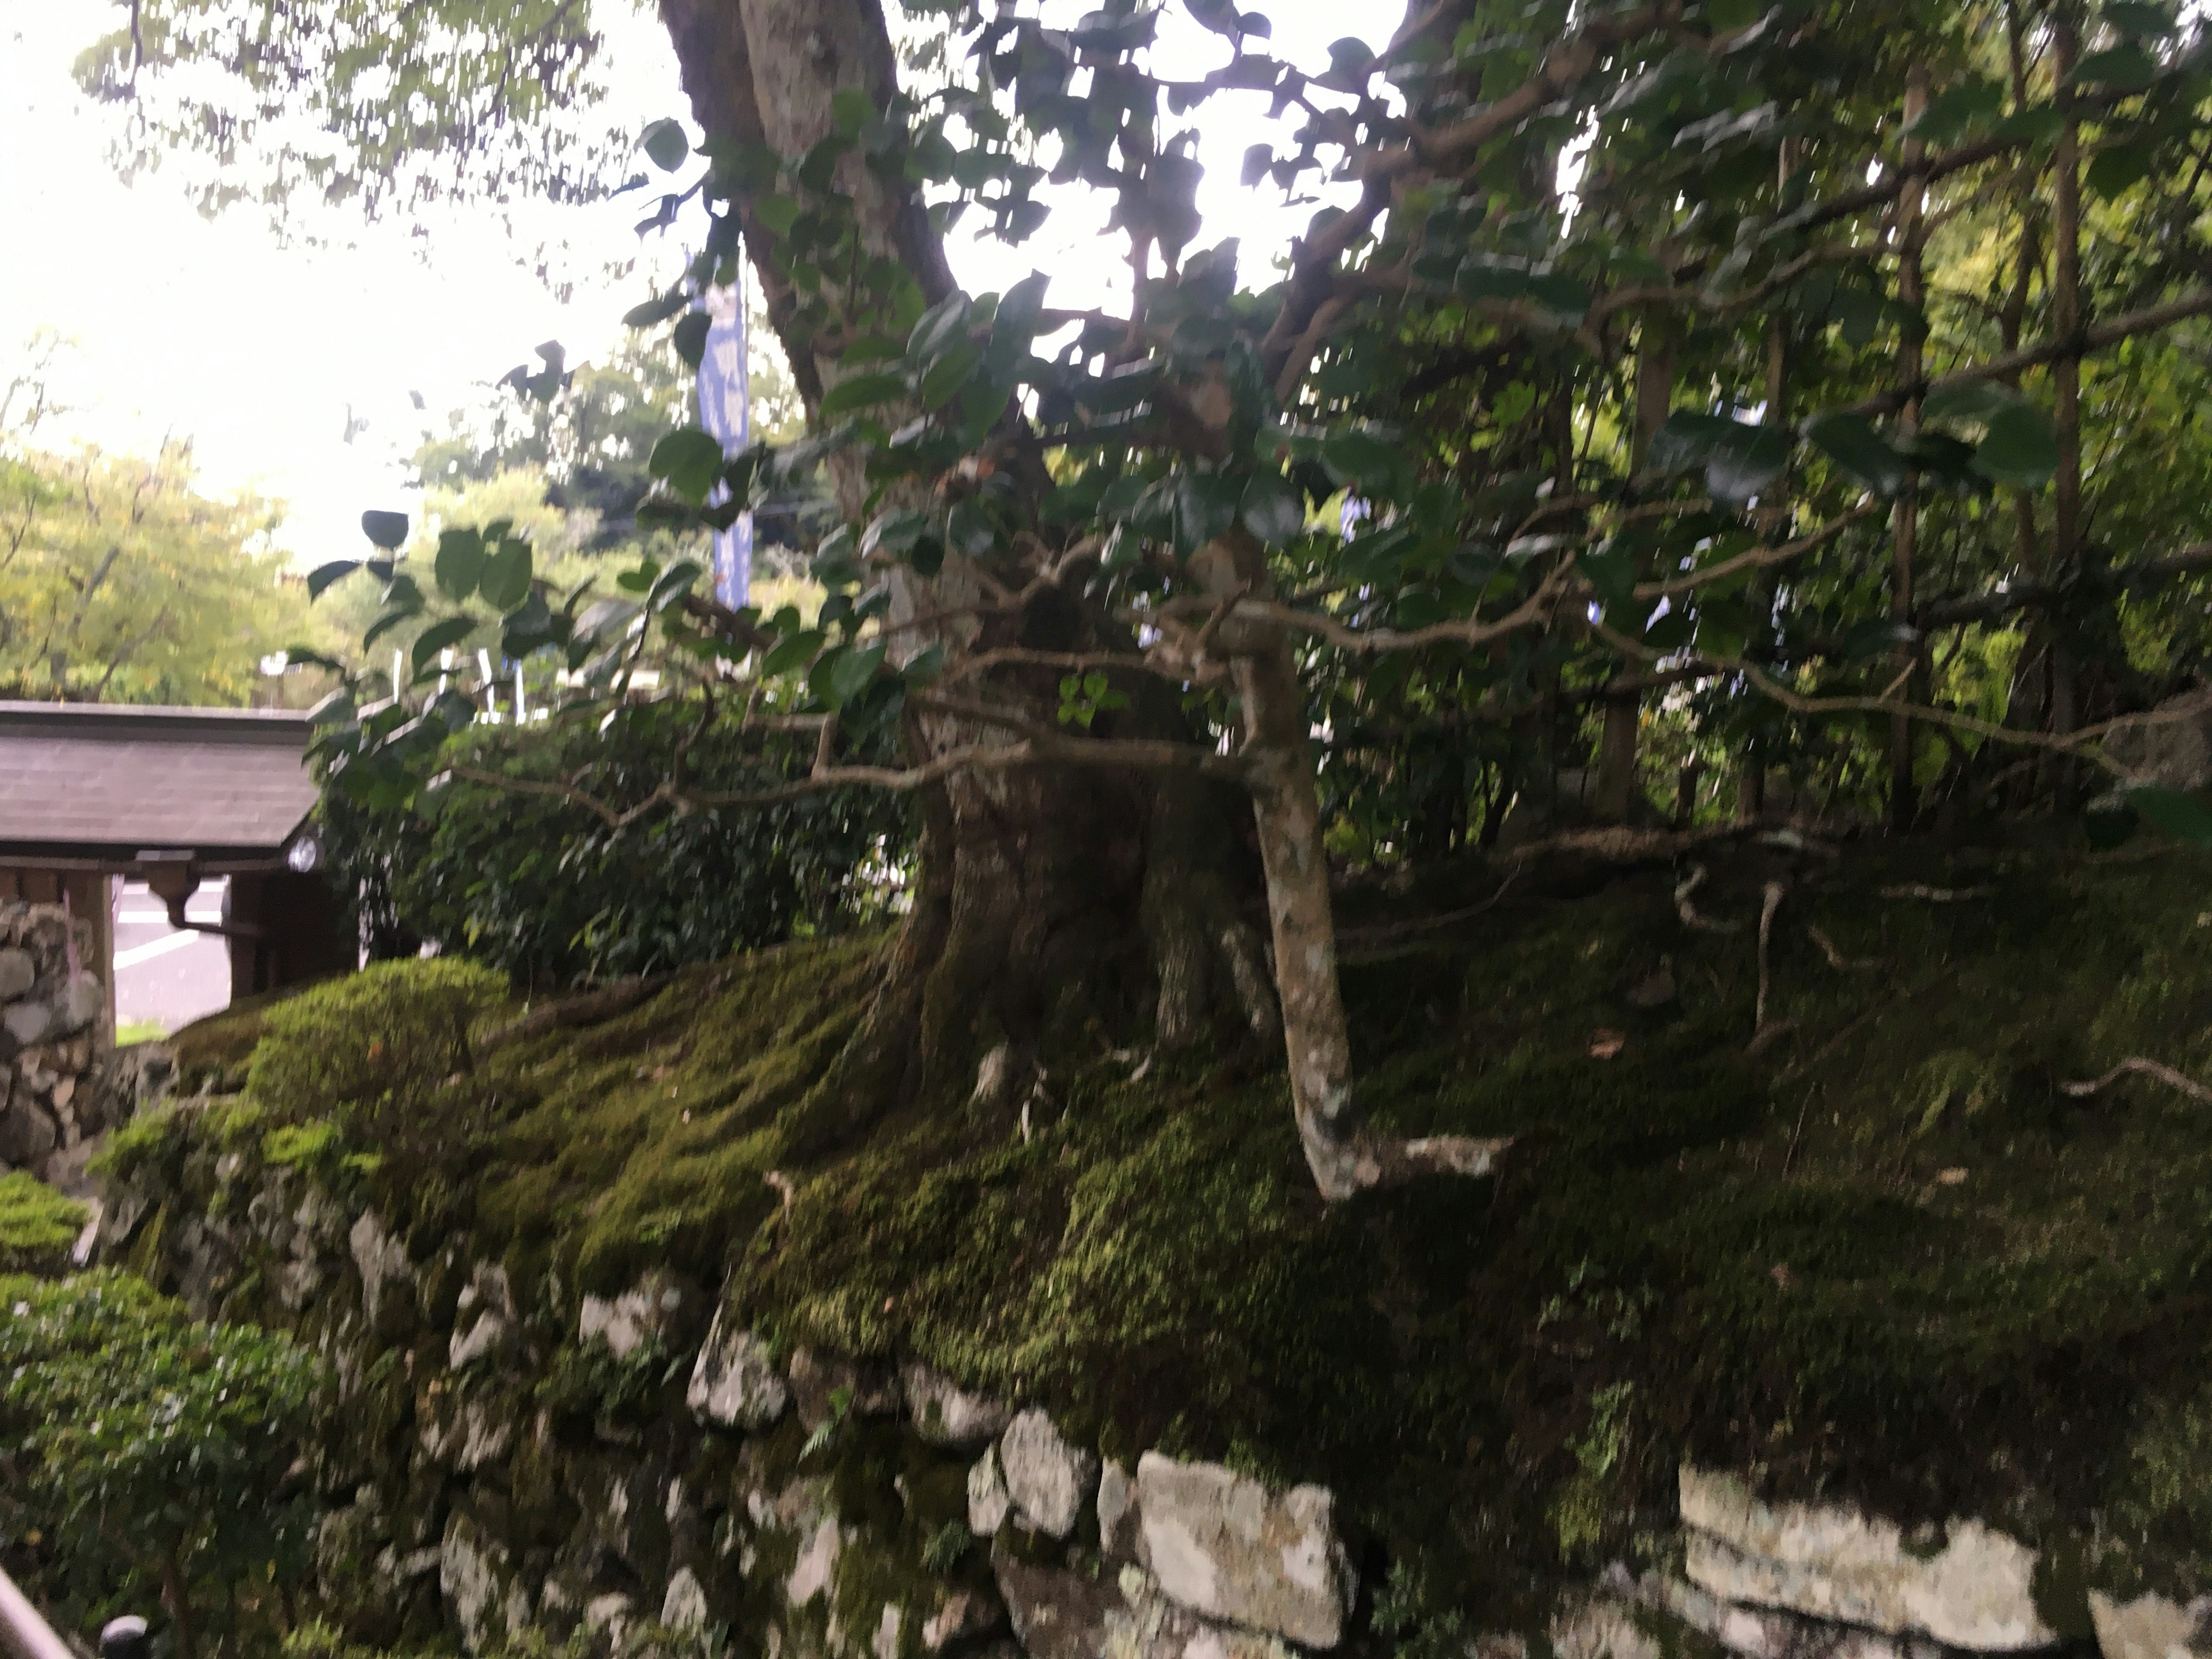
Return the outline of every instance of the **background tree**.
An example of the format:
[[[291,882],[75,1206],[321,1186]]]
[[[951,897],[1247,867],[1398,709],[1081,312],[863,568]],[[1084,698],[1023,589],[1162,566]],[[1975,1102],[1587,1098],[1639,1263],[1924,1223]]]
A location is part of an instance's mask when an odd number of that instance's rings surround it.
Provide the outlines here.
[[[1654,810],[1637,756],[1646,727],[1729,785],[1733,802],[1691,790],[1686,814],[1762,808],[1774,759],[1830,811],[1914,829],[1929,813],[2077,806],[2100,736],[2160,689],[2127,648],[2125,617],[2203,564],[2202,501],[2178,500],[2128,557],[2099,539],[2100,504],[2145,441],[2103,390],[2139,362],[2197,385],[2206,68],[2203,34],[2155,3],[1832,5],[1813,0],[1418,5],[1382,52],[1340,40],[1324,66],[1276,58],[1264,16],[1200,0],[1181,10],[1217,41],[1209,62],[1157,48],[1160,12],[1121,0],[1068,25],[1023,0],[931,6],[958,41],[942,84],[901,88],[886,22],[872,0],[665,0],[702,150],[664,122],[642,140],[672,181],[662,216],[706,210],[704,250],[662,316],[749,258],[813,424],[805,442],[726,459],[706,434],[680,428],[653,449],[662,523],[711,524],[801,470],[826,464],[848,526],[817,550],[821,614],[727,614],[692,592],[696,569],[651,565],[613,608],[477,579],[465,549],[427,586],[389,556],[369,560],[389,623],[465,630],[499,611],[511,650],[556,649],[597,695],[623,696],[648,651],[750,733],[820,732],[812,775],[781,789],[720,793],[674,781],[654,805],[731,807],[860,782],[915,791],[924,801],[923,878],[867,1029],[788,1127],[804,1142],[913,1086],[945,1086],[983,1050],[1025,1056],[1082,1017],[1131,1021],[1130,984],[1164,1041],[1195,1032],[1217,999],[1264,1030],[1279,1010],[1293,1106],[1320,1188],[1333,1197],[1425,1169],[1486,1169],[1494,1144],[1395,1145],[1362,1123],[1336,977],[1324,795],[1339,731],[1394,728],[1393,787],[1424,744],[1461,759],[1419,812],[1444,828],[1366,838],[1377,856],[1463,840],[1462,815],[1550,814],[1567,775],[1596,764],[1600,809],[1631,820]],[[1133,279],[1126,312],[1054,311],[1042,276],[979,297],[955,288],[939,238],[957,215],[1019,242],[1054,210],[1051,185],[1105,197]],[[1291,125],[1246,155],[1244,181],[1333,194],[1266,288],[1243,288],[1235,246],[1200,246],[1191,112],[1257,89]],[[348,787],[398,789],[430,742],[405,702],[338,708],[331,743]],[[1249,799],[1276,995],[1254,985],[1233,795]],[[839,745],[895,732],[903,767],[841,764]],[[414,88],[435,107],[469,106],[425,58]],[[1349,537],[1316,514],[1349,490],[1369,511]],[[331,109],[307,46],[295,53],[309,108]],[[152,115],[150,130],[191,136],[190,111]],[[371,538],[396,553],[405,530],[376,519]],[[1495,726],[1471,767],[1460,731]],[[1625,824],[1603,846],[1650,850]]]

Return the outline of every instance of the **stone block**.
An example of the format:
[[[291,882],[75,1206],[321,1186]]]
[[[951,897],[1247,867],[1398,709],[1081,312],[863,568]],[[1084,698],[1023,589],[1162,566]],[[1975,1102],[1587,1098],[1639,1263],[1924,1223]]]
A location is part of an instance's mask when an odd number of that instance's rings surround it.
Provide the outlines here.
[[[2204,1659],[2212,1655],[2212,1596],[2201,1596],[2184,1605],[2156,1595],[2146,1595],[2123,1603],[2093,1590],[2087,1598],[2101,1659]]]
[[[1334,1527],[1333,1493],[1309,1484],[1280,1493],[1215,1463],[1179,1462],[1149,1451],[1139,1460],[1136,1485],[1145,1562],[1170,1598],[1200,1613],[1281,1636],[1310,1647],[1331,1647],[1340,1640],[1358,1588],[1356,1576]]]
[[[2041,1619],[2033,1597],[2037,1552],[1974,1519],[1954,1520],[1941,1536],[1908,1538],[1898,1524],[1844,1505],[1763,1503],[1735,1475],[1684,1466],[1680,1474],[1680,1514],[1687,1528],[1685,1570],[1689,1581],[1726,1601],[1778,1607],[1893,1635],[1923,1634],[1953,1648],[2002,1652],[2050,1646],[2060,1638]]]
[[[750,1431],[766,1428],[780,1419],[790,1402],[790,1389],[774,1364],[766,1344],[748,1330],[725,1330],[725,1316],[719,1311],[695,1364],[686,1395],[687,1406],[697,1420],[725,1428]]]
[[[909,1362],[901,1368],[900,1376],[908,1410],[919,1437],[929,1443],[966,1449],[980,1447],[1002,1434],[1013,1414],[1008,1406],[961,1389],[944,1374],[921,1362]]]
[[[1030,1529],[1063,1538],[1073,1533],[1085,1504],[1091,1498],[1099,1473],[1097,1455],[1065,1440],[1044,1410],[1031,1407],[1013,1418],[999,1441],[1000,1465],[1009,1496]]]

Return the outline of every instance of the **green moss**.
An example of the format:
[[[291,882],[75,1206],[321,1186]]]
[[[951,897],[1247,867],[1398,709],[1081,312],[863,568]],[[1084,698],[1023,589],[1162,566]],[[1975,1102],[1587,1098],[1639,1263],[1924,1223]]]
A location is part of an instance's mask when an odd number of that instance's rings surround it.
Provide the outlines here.
[[[1046,1401],[1076,1435],[1125,1457],[1150,1445],[1337,1487],[1350,1517],[1402,1557],[1418,1542],[1438,1583],[1490,1584],[1501,1617],[1533,1574],[1640,1547],[1671,1519],[1674,1468],[1684,1455],[1764,1469],[1778,1491],[1850,1495],[1909,1521],[1979,1512],[2059,1547],[2068,1516],[2119,1516],[2082,1557],[2085,1582],[2212,1588],[2212,1405],[2204,1303],[2212,1250],[2212,1146],[2199,1105],[2140,1077],[2081,1099],[2058,1087],[2136,1053],[2212,1076],[2212,925],[2197,925],[2211,860],[2179,849],[2100,860],[2035,848],[1978,854],[1905,847],[1801,868],[1772,940],[1770,1019],[1795,1024],[1753,1055],[1754,935],[1686,930],[1661,871],[1569,902],[1508,899],[1457,933],[1425,933],[1419,952],[1346,973],[1363,1096],[1379,1121],[1405,1133],[1513,1133],[1517,1143],[1494,1181],[1429,1181],[1330,1207],[1314,1196],[1276,1072],[1206,1053],[1133,1063],[1078,1046],[1047,1057],[1060,1115],[1027,1142],[954,1102],[908,1109],[831,1157],[797,1157],[787,1116],[865,1008],[879,939],[783,949],[695,970],[620,1019],[512,1044],[479,1068],[500,1115],[455,1186],[473,1252],[606,1291],[659,1265],[726,1288],[738,1316],[781,1344],[926,1358],[970,1387]],[[1748,857],[1699,892],[1706,915],[1751,921],[1771,866]],[[861,1424],[805,1463],[834,1462],[843,1503],[884,1486],[863,1468],[875,1431]],[[1907,884],[1996,889],[1992,900],[1936,903],[1882,893]],[[1652,1011],[1626,995],[1664,959],[1680,995]],[[1877,970],[1838,969],[1812,927]],[[907,1541],[917,1562],[951,1512]]]
[[[66,1197],[24,1170],[0,1174],[0,1273],[56,1274],[66,1268],[70,1251],[90,1213],[84,1204]]]

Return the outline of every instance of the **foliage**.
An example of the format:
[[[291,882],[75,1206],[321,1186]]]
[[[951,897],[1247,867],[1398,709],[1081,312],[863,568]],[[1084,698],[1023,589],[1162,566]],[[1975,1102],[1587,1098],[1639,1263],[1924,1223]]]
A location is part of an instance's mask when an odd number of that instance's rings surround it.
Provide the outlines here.
[[[456,958],[375,963],[360,973],[315,986],[270,1009],[246,1074],[249,1095],[277,1127],[332,1124],[352,1153],[376,1160],[401,1187],[459,1158],[484,1130],[487,1104],[473,1085],[473,1044],[507,994],[504,979],[480,964]],[[295,1135],[277,1149],[289,1157],[309,1158],[327,1151],[325,1145]]]
[[[86,1206],[61,1194],[26,1170],[0,1174],[0,1274],[55,1274],[65,1267],[71,1249],[89,1214]]]
[[[253,495],[215,499],[196,490],[190,447],[171,442],[153,459],[112,456],[88,446],[65,454],[33,449],[14,435],[0,432],[0,689],[17,697],[242,705],[257,684],[259,661],[296,639],[306,620],[305,595],[283,580],[283,559],[267,542],[281,511]]]
[[[189,1659],[198,1623],[250,1616],[256,1587],[295,1581],[307,1571],[316,1509],[293,1470],[319,1385],[315,1358],[285,1338],[244,1327],[198,1324],[179,1304],[127,1276],[102,1271],[52,1285],[19,1278],[0,1281],[0,1299],[12,1312],[0,1325],[0,1449],[9,1496],[39,1537],[38,1558],[49,1567],[56,1608],[70,1625],[125,1605],[148,1612],[168,1596],[180,1656]]]
[[[718,808],[677,817],[646,813],[615,829],[550,797],[514,792],[496,780],[582,781],[628,812],[661,785],[680,747],[692,775],[715,789],[767,788],[799,774],[805,757],[796,744],[757,761],[718,730],[700,739],[690,714],[662,705],[629,705],[599,726],[565,718],[546,726],[477,728],[448,740],[442,762],[456,775],[428,809],[360,803],[341,787],[327,792],[322,809],[323,842],[332,868],[369,914],[373,931],[427,940],[494,965],[525,988],[555,988],[714,960],[738,949],[833,933],[877,919],[896,896],[911,836],[904,804],[875,792],[848,789],[754,809]]]

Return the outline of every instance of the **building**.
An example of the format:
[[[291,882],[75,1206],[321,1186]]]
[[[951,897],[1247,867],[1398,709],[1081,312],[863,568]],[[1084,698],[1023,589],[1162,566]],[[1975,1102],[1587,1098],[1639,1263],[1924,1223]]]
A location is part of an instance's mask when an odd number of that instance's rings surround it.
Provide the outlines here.
[[[317,871],[320,858],[310,818],[318,792],[304,763],[311,723],[303,713],[0,702],[0,897],[60,903],[92,920],[100,939],[99,968],[112,994],[112,878],[143,878],[167,908],[173,925],[222,933],[228,941],[234,1000],[356,967],[358,944],[345,932],[343,907]],[[185,902],[204,878],[229,877],[222,920],[215,924],[186,922]]]

